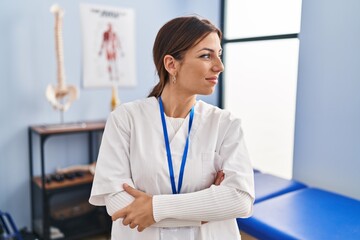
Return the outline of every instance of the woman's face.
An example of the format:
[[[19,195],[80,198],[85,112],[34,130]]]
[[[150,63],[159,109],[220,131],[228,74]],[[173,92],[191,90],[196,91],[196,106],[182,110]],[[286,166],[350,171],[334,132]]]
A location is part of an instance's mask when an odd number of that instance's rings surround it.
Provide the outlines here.
[[[179,91],[184,91],[184,93],[192,95],[196,94],[207,95],[213,93],[216,83],[217,85],[219,74],[225,69],[220,58],[222,51],[219,38],[217,33],[211,33],[197,44],[186,52],[182,61],[178,63],[179,65],[176,77],[176,84]]]

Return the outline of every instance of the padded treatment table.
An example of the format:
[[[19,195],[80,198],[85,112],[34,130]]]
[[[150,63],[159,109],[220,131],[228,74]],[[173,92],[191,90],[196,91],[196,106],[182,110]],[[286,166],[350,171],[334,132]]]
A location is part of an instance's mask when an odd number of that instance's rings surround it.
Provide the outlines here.
[[[330,192],[314,188],[305,188],[300,190],[294,191],[262,202],[254,205],[254,212],[253,216],[247,219],[237,219],[240,230],[241,230],[259,239],[273,240],[277,239],[286,240],[291,239],[314,240],[324,239],[329,240],[360,239],[360,201]]]
[[[296,190],[298,190],[307,187],[307,186],[302,183],[298,182],[294,180],[290,180],[278,177],[273,175],[262,173],[255,173],[254,175],[255,187],[255,203],[258,203],[276,196]]]

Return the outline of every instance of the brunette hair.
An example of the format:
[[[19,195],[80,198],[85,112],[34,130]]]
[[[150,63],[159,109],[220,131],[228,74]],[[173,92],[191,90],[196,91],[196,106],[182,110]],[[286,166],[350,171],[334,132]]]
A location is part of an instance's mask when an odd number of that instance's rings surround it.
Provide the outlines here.
[[[179,17],[171,20],[161,27],[156,37],[153,48],[153,58],[157,73],[159,77],[159,82],[154,87],[148,96],[149,97],[159,97],[161,94],[166,84],[169,80],[169,74],[165,68],[163,60],[164,60],[165,55],[170,55],[177,60],[182,60],[187,50],[194,46],[208,35],[213,32],[217,33],[220,39],[222,38],[222,32],[207,19],[201,19],[195,16],[188,17]]]

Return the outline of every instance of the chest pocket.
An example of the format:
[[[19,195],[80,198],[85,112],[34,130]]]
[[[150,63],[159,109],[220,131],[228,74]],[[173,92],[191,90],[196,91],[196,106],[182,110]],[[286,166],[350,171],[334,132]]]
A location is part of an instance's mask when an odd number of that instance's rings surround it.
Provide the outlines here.
[[[214,182],[216,175],[216,174],[220,169],[221,171],[221,160],[220,155],[215,152],[205,152],[207,153],[202,153],[201,160],[202,158],[202,183],[204,188],[207,188],[211,186]]]

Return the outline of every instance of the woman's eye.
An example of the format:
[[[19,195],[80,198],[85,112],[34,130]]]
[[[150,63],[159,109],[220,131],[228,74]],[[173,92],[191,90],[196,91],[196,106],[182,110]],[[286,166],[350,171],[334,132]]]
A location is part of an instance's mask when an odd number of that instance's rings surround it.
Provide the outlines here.
[[[200,56],[202,57],[200,58],[210,59],[211,55],[209,54],[204,54]]]

